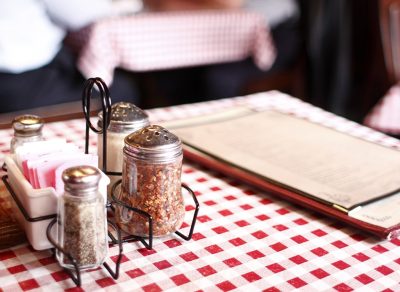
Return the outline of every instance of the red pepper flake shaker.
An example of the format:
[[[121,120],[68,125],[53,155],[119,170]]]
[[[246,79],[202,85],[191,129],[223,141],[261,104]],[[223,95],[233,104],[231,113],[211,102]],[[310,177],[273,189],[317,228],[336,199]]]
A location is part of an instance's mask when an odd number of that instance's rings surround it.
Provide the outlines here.
[[[157,125],[150,125],[127,136],[125,141],[121,191],[116,195],[117,199],[132,207],[145,211],[153,217],[153,236],[158,237],[167,235],[176,231],[182,225],[185,213],[184,202],[181,190],[181,175],[183,154],[181,141],[178,137],[162,127]],[[116,206],[116,221],[120,228],[130,234],[145,237],[149,236],[149,224],[147,218],[124,207]]]

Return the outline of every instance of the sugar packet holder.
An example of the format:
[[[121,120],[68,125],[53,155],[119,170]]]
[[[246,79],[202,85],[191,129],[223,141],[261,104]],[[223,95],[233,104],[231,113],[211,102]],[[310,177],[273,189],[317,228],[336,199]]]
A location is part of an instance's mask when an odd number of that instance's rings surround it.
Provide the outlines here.
[[[18,222],[25,232],[28,240],[35,250],[42,250],[54,247],[49,241],[46,234],[46,230],[52,218],[55,218],[57,213],[57,200],[59,195],[53,187],[35,189],[25,177],[17,165],[12,156],[9,155],[4,158],[8,168],[7,175],[3,176],[3,180],[10,194],[13,198],[11,201],[15,216]],[[107,187],[109,180],[107,176],[103,174],[99,185],[99,191],[105,198],[107,194]]]

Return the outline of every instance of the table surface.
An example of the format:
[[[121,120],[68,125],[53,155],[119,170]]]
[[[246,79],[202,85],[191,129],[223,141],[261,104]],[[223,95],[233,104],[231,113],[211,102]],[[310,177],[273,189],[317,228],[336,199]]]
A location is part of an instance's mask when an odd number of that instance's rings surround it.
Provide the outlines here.
[[[260,69],[267,70],[275,59],[275,47],[267,24],[262,16],[256,13],[243,10],[219,10],[215,11],[159,12],[140,13],[136,15],[116,17],[99,21],[79,32],[71,34],[68,39],[68,43],[79,50],[78,67],[85,77],[101,76],[109,85],[112,81],[114,69],[118,67],[126,70],[139,72],[143,71],[160,70],[238,61],[251,57]]]
[[[289,291],[297,288],[306,291],[350,291],[357,288],[363,291],[400,291],[400,240],[381,241],[356,229],[290,203],[193,163],[186,162],[183,167],[182,180],[194,190],[200,203],[200,210],[192,240],[186,242],[174,235],[155,240],[153,250],[147,250],[138,242],[123,244],[124,251],[119,280],[112,279],[104,268],[82,273],[82,289],[89,291],[101,290],[114,291],[134,290],[153,291],[169,290],[174,291],[245,291]],[[240,105],[248,105],[260,109],[272,109],[302,117],[353,135],[391,147],[400,148],[399,141],[314,107],[299,100],[277,92],[268,92],[247,96],[202,103],[149,110],[151,121],[156,122],[201,115],[220,109]],[[0,291],[24,291],[34,289],[49,291],[58,290],[79,291],[69,277],[60,267],[49,251],[34,251],[27,243],[0,251]],[[83,147],[84,121],[80,119],[46,124],[44,131],[47,137],[65,137]],[[11,130],[0,130],[0,161],[7,152]],[[117,259],[118,247],[111,247],[107,261],[110,265]],[[96,151],[96,136],[91,134],[91,151]],[[192,209],[189,205],[186,220],[190,223]],[[187,234],[188,226],[180,230]]]

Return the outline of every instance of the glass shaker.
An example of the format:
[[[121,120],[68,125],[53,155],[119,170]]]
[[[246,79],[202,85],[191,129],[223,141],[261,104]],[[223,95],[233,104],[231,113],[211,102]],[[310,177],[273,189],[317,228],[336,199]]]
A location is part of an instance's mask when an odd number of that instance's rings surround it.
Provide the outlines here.
[[[65,186],[65,193],[59,198],[58,205],[58,221],[57,230],[58,244],[68,253],[74,258],[79,268],[83,270],[88,269],[95,268],[101,265],[104,261],[108,251],[107,226],[106,210],[103,196],[98,191],[98,185],[101,175],[98,169],[91,166],[76,166],[64,170],[62,176]],[[56,257],[62,267],[73,269],[74,267],[72,263],[66,255],[57,249]]]
[[[15,149],[20,146],[27,142],[31,142],[44,140],[42,134],[42,130],[44,122],[39,116],[33,115],[21,115],[14,118],[12,122],[12,126],[14,130],[14,135],[11,141],[10,150],[11,154],[15,153]]]
[[[182,151],[182,145],[179,138],[161,126],[151,125],[133,133],[125,138],[124,156],[121,188],[120,192],[116,194],[116,198],[129,206],[145,211],[153,217],[153,236],[158,237],[166,235],[176,231],[183,224],[185,208],[181,189]],[[130,234],[145,237],[149,236],[149,228],[148,219],[138,213],[117,205],[116,210],[116,222],[120,228]]]
[[[111,110],[110,124],[107,133],[107,172],[122,172],[124,139],[127,135],[148,125],[149,125],[148,115],[144,111],[133,104],[126,102],[119,102],[112,105]],[[98,137],[98,153],[100,170],[103,166],[103,143],[102,136],[101,133]],[[113,186],[115,182],[121,178],[120,176],[114,176],[110,176],[109,189]],[[99,127],[102,127],[103,115],[101,111],[98,115],[99,119],[98,123]]]

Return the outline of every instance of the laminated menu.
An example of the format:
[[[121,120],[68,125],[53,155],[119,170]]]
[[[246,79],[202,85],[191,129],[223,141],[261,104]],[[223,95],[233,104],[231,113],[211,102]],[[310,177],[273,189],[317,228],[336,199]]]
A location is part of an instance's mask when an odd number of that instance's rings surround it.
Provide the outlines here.
[[[193,159],[272,193],[347,222],[360,228],[386,238],[397,237],[400,226],[400,156],[400,151],[372,143],[298,117],[273,111],[255,112],[246,108],[238,108],[212,115],[168,125],[185,143],[185,157]]]

